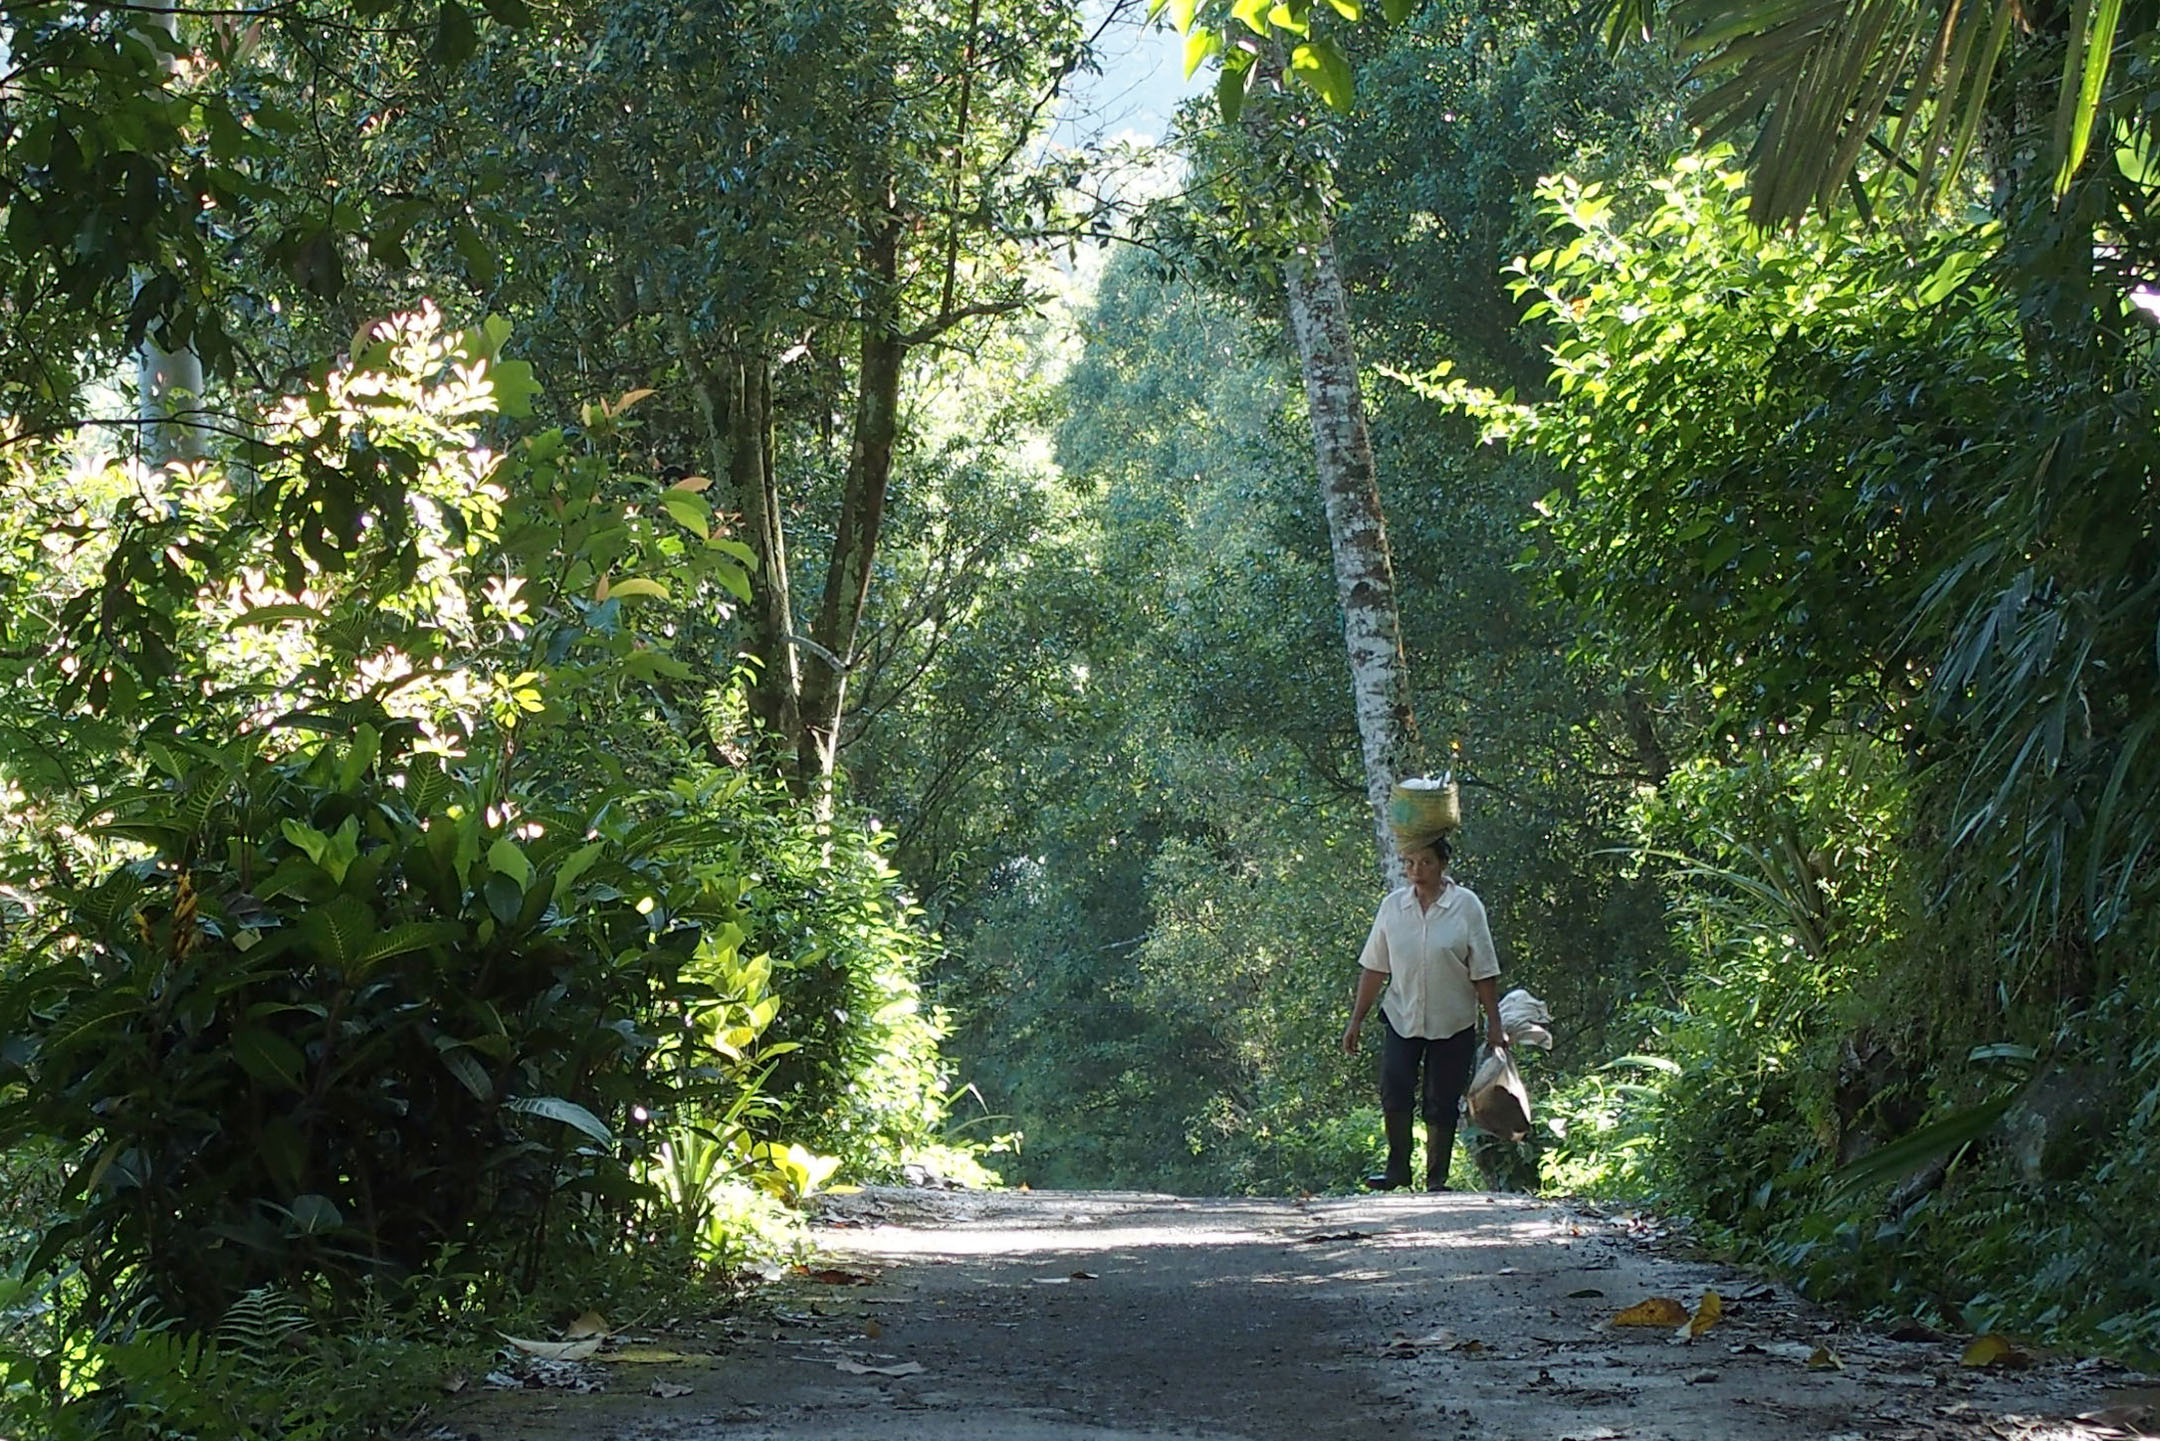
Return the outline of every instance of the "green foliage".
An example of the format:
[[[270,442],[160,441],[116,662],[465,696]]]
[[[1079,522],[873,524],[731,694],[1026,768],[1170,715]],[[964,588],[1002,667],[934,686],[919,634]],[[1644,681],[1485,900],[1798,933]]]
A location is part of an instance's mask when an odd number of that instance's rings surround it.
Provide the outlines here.
[[[1632,1174],[1729,1244],[1788,1269],[1816,1294],[1981,1329],[2008,1327],[2145,1355],[2157,1298],[2121,1262],[2153,1251],[2154,1229],[2125,1206],[2121,1176],[2151,1164],[2149,1038],[2127,1018],[2154,989],[2144,716],[2152,709],[2153,556],[2121,523],[2153,473],[2150,351],[2104,257],[2030,245],[2026,224],[1892,235],[1819,219],[1778,235],[1749,228],[1742,182],[1715,159],[1685,161],[1646,198],[1560,181],[1550,192],[1559,233],[1523,270],[1556,334],[1554,398],[1532,408],[1481,402],[1500,430],[1564,467],[1532,553],[1553,601],[1584,625],[1583,659],[1626,658],[1702,723],[1677,739],[1696,757],[1640,803],[1640,847],[1666,867],[1689,969],[1675,999],[1644,998],[1636,1045],[1658,1063],[1633,1090],[1586,1078],[1560,1100],[1561,1170],[1596,1186]]]
[[[726,1108],[754,1081],[755,1037],[777,1009],[757,971],[736,966],[729,897],[691,863],[719,834],[715,813],[615,796],[595,814],[491,803],[477,787],[361,728],[350,740],[280,757],[208,750],[170,786],[107,805],[107,828],[156,841],[152,853],[88,884],[54,890],[60,921],[41,947],[48,959],[0,993],[0,1026],[10,1038],[6,1142],[52,1139],[69,1149],[71,1215],[44,1238],[33,1272],[77,1250],[95,1316],[124,1317],[147,1298],[159,1314],[204,1325],[255,1286],[312,1279],[348,1296],[364,1277],[410,1274],[444,1246],[485,1254],[542,1249],[552,1204],[620,1209],[633,1200],[615,1139],[634,1106],[662,1115]]]

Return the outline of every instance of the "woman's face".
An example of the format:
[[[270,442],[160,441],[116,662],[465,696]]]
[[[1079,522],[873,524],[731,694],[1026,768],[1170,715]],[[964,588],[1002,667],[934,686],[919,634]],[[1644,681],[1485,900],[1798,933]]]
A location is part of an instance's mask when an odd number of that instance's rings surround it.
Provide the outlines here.
[[[1404,858],[1406,876],[1414,889],[1429,894],[1439,887],[1446,868],[1430,847],[1420,847],[1408,852]]]

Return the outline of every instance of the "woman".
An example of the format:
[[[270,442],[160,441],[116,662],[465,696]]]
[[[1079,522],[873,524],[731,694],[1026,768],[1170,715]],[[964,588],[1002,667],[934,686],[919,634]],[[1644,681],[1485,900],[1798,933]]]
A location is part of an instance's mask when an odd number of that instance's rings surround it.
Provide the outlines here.
[[[1482,1010],[1488,1044],[1496,1049],[1507,1044],[1497,1001],[1499,967],[1485,910],[1477,895],[1450,879],[1451,845],[1442,835],[1402,849],[1409,884],[1390,893],[1381,904],[1362,954],[1352,1013],[1341,1042],[1346,1052],[1355,1055],[1366,1015],[1383,993],[1384,1036],[1380,1092],[1388,1149],[1387,1170],[1364,1181],[1371,1189],[1394,1190],[1410,1185],[1411,1107],[1421,1099],[1426,1126],[1426,1190],[1445,1191],[1460,1103],[1476,1051],[1476,1023]]]

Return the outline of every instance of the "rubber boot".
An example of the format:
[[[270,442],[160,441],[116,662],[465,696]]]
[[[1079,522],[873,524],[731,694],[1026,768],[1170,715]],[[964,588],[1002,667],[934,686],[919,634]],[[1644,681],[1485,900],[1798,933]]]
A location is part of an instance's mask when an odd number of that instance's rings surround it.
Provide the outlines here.
[[[1384,1126],[1388,1149],[1387,1166],[1382,1174],[1365,1176],[1364,1185],[1371,1190],[1394,1190],[1408,1187],[1411,1183],[1410,1155],[1413,1117],[1410,1112],[1383,1112]]]
[[[1457,1128],[1455,1118],[1449,1117],[1442,1119],[1428,1118],[1426,1122],[1425,1189],[1429,1192],[1443,1192],[1449,1189],[1447,1182]]]

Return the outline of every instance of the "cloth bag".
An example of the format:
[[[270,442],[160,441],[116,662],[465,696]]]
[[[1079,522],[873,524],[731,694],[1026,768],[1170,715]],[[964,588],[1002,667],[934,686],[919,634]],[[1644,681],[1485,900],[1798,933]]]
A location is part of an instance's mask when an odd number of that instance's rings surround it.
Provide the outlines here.
[[[1530,1132],[1530,1104],[1527,1090],[1507,1047],[1488,1052],[1474,1075],[1466,1101],[1466,1109],[1471,1123],[1479,1129],[1507,1141],[1521,1141]]]

